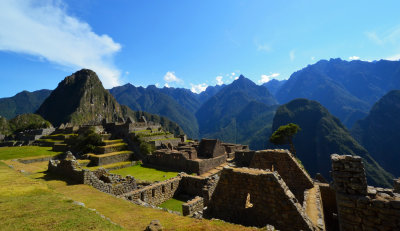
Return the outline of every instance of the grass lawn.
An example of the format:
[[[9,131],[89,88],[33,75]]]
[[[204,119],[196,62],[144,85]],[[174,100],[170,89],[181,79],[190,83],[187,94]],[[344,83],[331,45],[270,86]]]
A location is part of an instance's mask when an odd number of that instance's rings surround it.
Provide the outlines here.
[[[182,215],[182,204],[186,203],[187,202],[183,201],[173,198],[171,198],[171,199],[165,202],[158,206],[159,207],[168,209],[174,211],[180,212]]]
[[[178,175],[178,172],[173,172],[163,171],[151,168],[146,167],[139,165],[129,167],[110,171],[111,173],[118,174],[124,176],[130,175],[136,178],[137,179],[141,180],[154,182],[155,181],[163,181],[174,177]]]
[[[41,162],[30,164],[24,164],[13,161],[6,161],[7,164],[13,165],[16,170],[24,170],[30,173],[26,175],[19,174],[14,170],[7,168],[9,172],[13,172],[28,181],[44,185],[57,193],[62,194],[73,200],[83,202],[89,208],[95,209],[112,221],[120,225],[127,230],[144,230],[151,221],[156,219],[160,221],[165,230],[216,230],[220,231],[225,230],[241,231],[254,230],[259,229],[226,223],[218,220],[211,221],[206,219],[199,220],[168,213],[164,211],[155,209],[138,206],[130,202],[99,191],[96,189],[87,185],[77,184],[69,184],[64,180],[58,177],[47,175],[43,171],[47,169],[47,162]],[[63,229],[78,230],[80,229],[87,230],[95,229],[110,230],[114,229],[114,227],[88,227],[89,219],[87,219],[81,224],[68,225],[66,216],[57,217],[52,215],[37,213],[37,221],[52,219],[60,219],[60,222],[65,222],[61,225],[52,227],[45,227],[41,230],[65,230]],[[0,203],[0,227],[5,227],[4,224],[10,220],[13,213],[7,214],[3,207],[2,203]],[[0,177],[0,190],[3,189],[3,184],[11,185],[20,181],[15,181],[14,174],[7,177]],[[32,224],[28,229],[35,230],[39,230],[34,220],[27,220],[25,224]],[[34,205],[39,209],[48,207],[50,202],[44,201],[40,201],[38,205]],[[30,184],[21,183],[21,187],[28,187]],[[16,227],[16,231],[25,229]],[[8,181],[3,183],[2,179],[8,179]],[[15,230],[7,227],[5,230]],[[31,213],[36,214],[32,208]],[[4,176],[1,171],[0,176]],[[71,214],[71,218],[76,217]],[[82,215],[78,213],[77,216]]]
[[[12,169],[0,161],[0,224],[1,230],[122,230],[121,227],[113,224],[107,220],[102,218],[94,212],[81,206],[74,204],[72,200],[53,190],[44,183],[40,181],[28,178]]]
[[[19,147],[0,147],[0,160],[4,160],[22,158],[40,156],[51,156],[56,155],[61,153],[59,152],[55,152],[51,151],[52,147],[29,146],[28,146],[23,146]]]

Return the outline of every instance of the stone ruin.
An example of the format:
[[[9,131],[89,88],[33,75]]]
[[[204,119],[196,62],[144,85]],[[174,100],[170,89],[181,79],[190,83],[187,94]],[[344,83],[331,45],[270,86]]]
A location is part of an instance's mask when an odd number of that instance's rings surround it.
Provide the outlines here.
[[[338,215],[340,230],[400,230],[400,195],[396,189],[398,182],[395,185],[395,189],[389,189],[372,187],[367,185],[366,175],[362,158],[358,156],[343,155],[331,154],[332,166],[333,187],[336,193]]]
[[[230,144],[225,144],[216,139],[203,139],[199,142],[179,142],[178,146],[169,148],[160,149],[147,156],[144,160],[145,163],[150,166],[176,171],[181,171],[189,173],[195,173],[200,175],[225,163],[226,163],[227,159],[233,156],[236,150],[248,150],[248,145]]]
[[[17,133],[14,138],[7,137],[3,135],[0,134],[0,146],[16,146],[27,145],[31,145],[36,141],[43,137],[48,135],[54,132],[55,128],[51,127],[51,128],[36,129],[26,130],[22,132]]]

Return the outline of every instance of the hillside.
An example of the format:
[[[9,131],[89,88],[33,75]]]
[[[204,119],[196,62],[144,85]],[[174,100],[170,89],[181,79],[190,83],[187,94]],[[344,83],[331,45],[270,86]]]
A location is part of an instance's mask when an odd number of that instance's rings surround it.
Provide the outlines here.
[[[231,127],[235,125],[228,125],[233,121],[237,121],[233,119],[240,115],[247,106],[253,101],[259,102],[267,106],[276,105],[277,103],[275,99],[268,91],[265,87],[256,85],[255,83],[241,75],[238,79],[223,88],[215,95],[205,102],[196,113],[196,117],[198,121],[200,130],[200,136],[213,138],[218,137],[220,133],[225,131],[227,127]],[[235,135],[235,133],[227,133],[231,138],[223,140],[232,142]],[[241,120],[236,122],[241,123]],[[251,113],[249,110],[247,113]],[[248,129],[248,126],[244,127]]]
[[[400,61],[391,61],[383,60],[375,62],[353,61],[349,62],[339,59],[331,59],[330,61],[322,60],[292,74],[288,81],[281,87],[276,96],[280,103],[286,103],[297,98],[305,98],[318,101],[334,115],[338,117],[348,128],[351,128],[356,121],[366,116],[373,104],[389,91],[400,88]]]
[[[294,143],[298,157],[302,162],[309,173],[313,176],[318,172],[322,174],[325,178],[330,178],[329,171],[331,168],[330,155],[335,153],[340,154],[344,154],[357,155],[362,157],[366,168],[366,172],[369,184],[381,186],[391,186],[393,176],[384,170],[371,156],[366,149],[361,146],[349,133],[348,131],[337,118],[331,115],[327,109],[317,102],[305,99],[296,99],[278,108],[273,121],[273,130],[276,130],[279,126],[291,123],[295,123],[299,125],[302,130],[294,137]]]
[[[388,171],[398,177],[400,176],[400,170],[398,166],[400,162],[400,147],[398,144],[400,137],[400,90],[393,90],[381,98],[373,107],[367,117],[361,120],[357,121],[352,130],[353,135],[368,151],[374,159]]]
[[[120,106],[108,91],[104,89],[102,84],[95,72],[87,69],[83,69],[62,80],[58,85],[58,86],[43,103],[37,111],[41,116],[52,123],[53,125],[58,126],[63,123],[80,124],[100,123],[104,118],[110,122],[115,121],[122,120],[123,116]]]
[[[263,84],[262,85],[266,87],[271,94],[275,95],[280,89],[287,81],[288,80],[281,80],[273,79]]]
[[[43,102],[50,94],[52,90],[47,90],[43,89],[43,90],[34,91],[34,92],[23,91],[19,93],[12,97],[4,98],[0,98],[0,115],[8,119],[11,119],[18,115],[35,112]]]
[[[176,96],[176,98],[181,98],[180,102],[193,110],[190,105],[196,105],[197,102],[195,98],[190,98],[190,94],[184,91],[178,89],[176,90],[159,89],[154,86],[149,86],[146,88],[140,87],[136,87],[130,84],[125,84],[127,85],[112,88],[110,92],[120,104],[126,105],[133,110],[138,111],[143,111],[164,116],[179,124],[187,135],[192,138],[198,138],[198,126],[195,117],[191,111],[182,106],[173,98],[163,92]],[[191,103],[189,100],[196,101]]]
[[[47,120],[51,122],[54,126],[58,126],[63,123],[80,124],[96,124],[101,123],[104,118],[109,122],[122,121],[128,117],[131,117],[137,120],[142,114],[149,121],[159,122],[164,128],[176,134],[183,134],[181,128],[175,123],[166,118],[155,115],[149,113],[135,112],[126,106],[121,106],[109,92],[105,90],[101,82],[95,72],[87,69],[83,69],[62,80],[58,86],[43,103],[38,110],[37,113]]]

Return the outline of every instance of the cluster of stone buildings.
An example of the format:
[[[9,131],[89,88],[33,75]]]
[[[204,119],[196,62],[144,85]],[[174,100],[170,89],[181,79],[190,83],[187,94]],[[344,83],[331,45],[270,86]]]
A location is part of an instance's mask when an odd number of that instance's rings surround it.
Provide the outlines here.
[[[49,161],[49,172],[66,176],[79,183],[91,185],[99,190],[144,206],[157,206],[172,198],[187,198],[187,202],[182,205],[183,215],[192,217],[215,218],[248,226],[262,227],[271,225],[280,230],[400,230],[400,180],[395,180],[393,189],[375,188],[367,185],[363,163],[360,157],[332,155],[332,177],[333,181],[330,185],[322,179],[316,180],[311,178],[303,167],[291,153],[286,150],[273,150],[251,151],[246,145],[230,144],[212,139],[203,139],[199,142],[186,140],[186,137],[176,137],[162,130],[161,126],[143,120],[136,122],[129,120],[123,123],[105,123],[94,126],[61,126],[44,138],[55,137],[63,142],[52,144],[55,150],[68,151],[68,137],[81,133],[88,129],[93,129],[103,137],[105,145],[97,147],[95,153],[80,157],[89,159],[86,163],[80,162],[70,153],[58,159]],[[142,183],[133,177],[123,177],[110,173],[103,168],[92,171],[84,168],[86,164],[105,166],[119,162],[123,163],[140,158],[147,167],[183,172],[176,177],[152,184]],[[138,142],[145,142],[154,146],[156,150],[149,154],[140,153]]]

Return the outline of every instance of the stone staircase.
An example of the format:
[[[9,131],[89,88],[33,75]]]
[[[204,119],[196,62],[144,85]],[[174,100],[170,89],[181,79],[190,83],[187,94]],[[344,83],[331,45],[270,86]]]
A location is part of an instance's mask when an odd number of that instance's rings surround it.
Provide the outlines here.
[[[122,139],[116,139],[110,140],[108,136],[103,136],[103,146],[96,146],[94,153],[88,154],[90,162],[87,166],[94,166],[119,165],[115,163],[121,163],[121,165],[127,165],[126,161],[127,162],[131,160],[134,152],[128,150],[128,144],[124,143]]]

